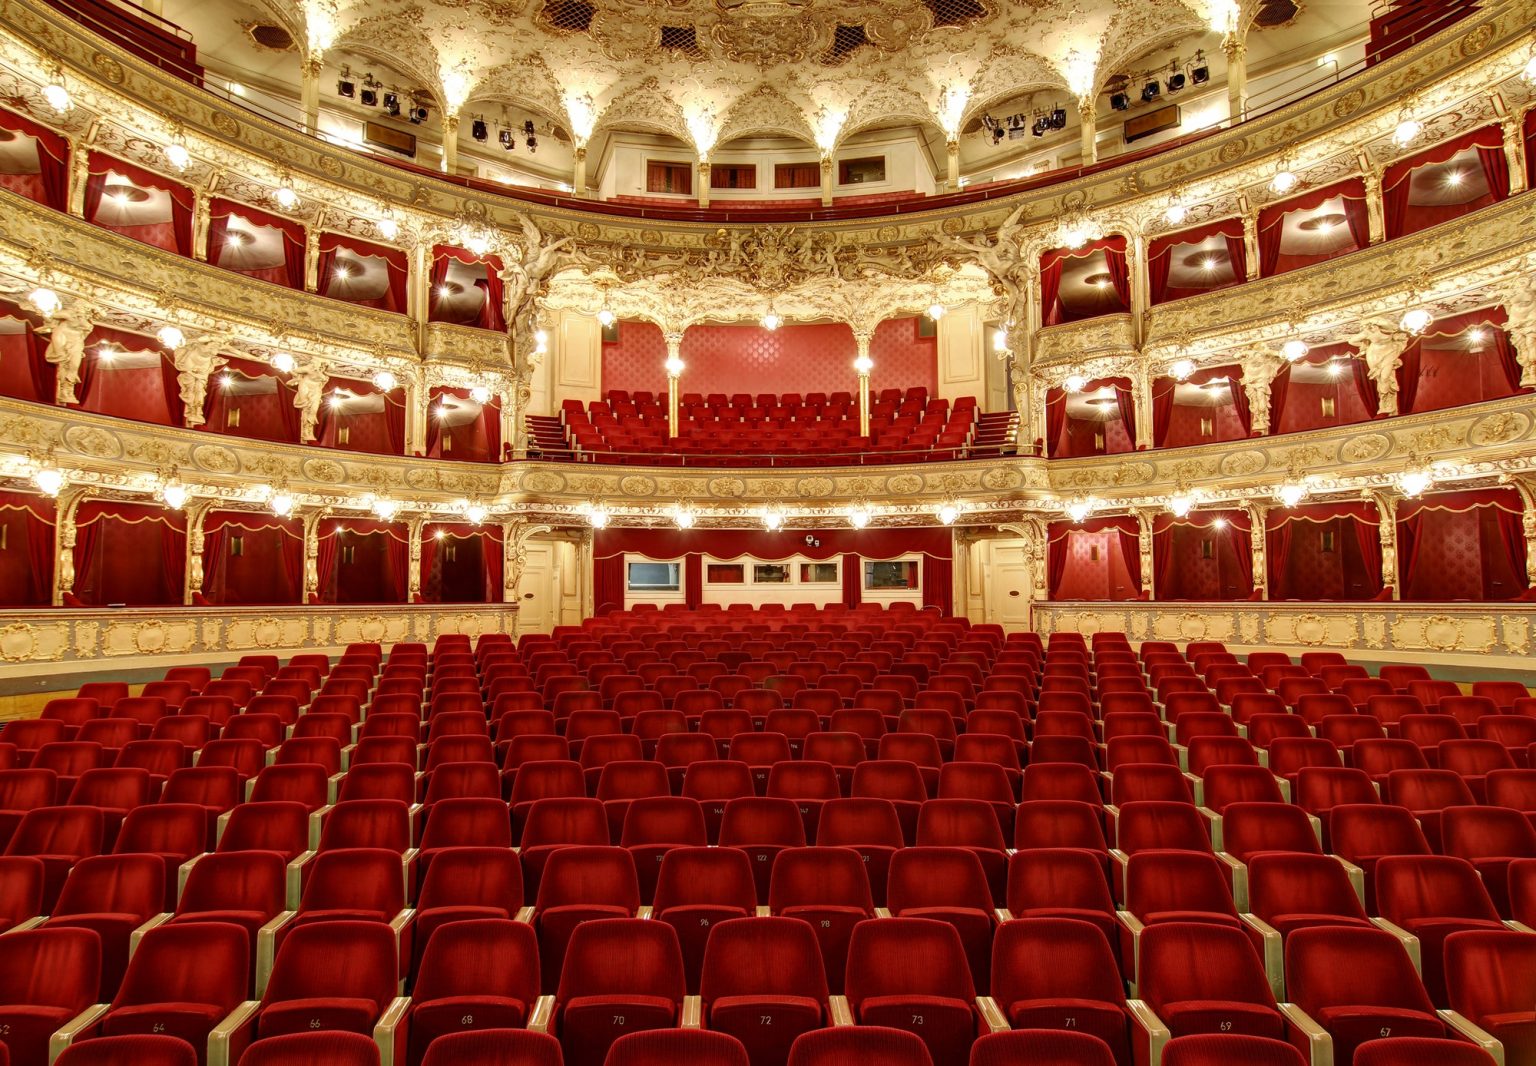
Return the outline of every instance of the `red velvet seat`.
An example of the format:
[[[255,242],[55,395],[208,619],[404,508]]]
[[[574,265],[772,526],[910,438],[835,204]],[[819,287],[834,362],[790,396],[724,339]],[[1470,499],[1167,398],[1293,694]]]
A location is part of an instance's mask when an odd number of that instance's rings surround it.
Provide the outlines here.
[[[0,1021],[11,1060],[19,1065],[47,1063],[50,1034],[97,1000],[101,982],[99,935],[90,929],[62,927],[12,932],[0,937]]]
[[[445,1035],[471,1031],[524,1028],[538,995],[539,960],[537,938],[531,926],[506,919],[481,918],[441,924],[427,941],[415,982],[408,1021],[409,1039],[408,1063],[419,1066],[430,1046]]]
[[[177,1037],[200,1049],[206,1046],[210,1031],[248,996],[251,943],[244,928],[230,923],[201,921],[166,924],[146,931],[129,962],[120,987],[100,1025],[105,1036],[161,1034]]]
[[[612,1044],[621,1036],[651,1030],[677,1027],[685,988],[682,958],[674,930],[665,923],[628,918],[585,921],[572,931],[555,999],[554,1016],[564,1052],[565,1066],[601,1066]]]
[[[936,1066],[966,1066],[979,1021],[970,971],[961,939],[951,924],[922,918],[892,918],[865,921],[855,927],[850,943],[845,993],[857,1024],[903,1029],[922,1038]]]
[[[1073,1031],[1103,1041],[1110,1061],[1120,1066],[1130,1066],[1132,1060],[1129,1041],[1130,1017],[1115,955],[1102,932],[1092,925],[1068,918],[1027,918],[1006,923],[999,928],[993,949],[991,994],[1011,1025],[1018,1030]],[[979,1053],[987,1038],[976,1044]]]
[[[752,1066],[779,1066],[786,1061],[792,1043],[800,1034],[822,1028],[826,1023],[828,990],[816,934],[808,923],[790,918],[740,918],[715,925],[705,954],[701,990],[707,1028],[736,1037],[745,1047]]]
[[[388,924],[366,921],[332,921],[296,927],[279,947],[259,1011],[257,1031],[260,1038],[325,1030],[334,1030],[368,1036],[396,995],[398,967],[395,936]]]

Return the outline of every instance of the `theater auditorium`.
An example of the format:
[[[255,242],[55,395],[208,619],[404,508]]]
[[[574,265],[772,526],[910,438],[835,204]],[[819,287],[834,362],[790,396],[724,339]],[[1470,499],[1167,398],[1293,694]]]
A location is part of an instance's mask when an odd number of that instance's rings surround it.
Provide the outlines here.
[[[6,0],[0,7],[0,1066],[1536,1066],[1536,0]]]

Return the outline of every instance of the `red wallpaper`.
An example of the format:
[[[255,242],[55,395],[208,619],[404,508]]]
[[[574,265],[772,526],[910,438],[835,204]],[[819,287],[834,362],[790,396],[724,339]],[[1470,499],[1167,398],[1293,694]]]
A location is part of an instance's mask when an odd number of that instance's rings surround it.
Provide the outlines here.
[[[1093,532],[1072,529],[1067,535],[1065,547],[1068,554],[1057,599],[1107,600],[1112,599],[1134,599],[1139,592],[1132,582],[1122,553],[1120,532],[1112,529]],[[1093,558],[1096,547],[1098,558]]]
[[[1422,520],[1411,581],[1403,589],[1403,599],[1430,601],[1508,599],[1524,585],[1523,576],[1514,573],[1497,527],[1494,509],[1483,507],[1459,512],[1431,508],[1419,512]],[[1488,569],[1486,582],[1483,570]]]
[[[1380,591],[1380,574],[1367,574],[1359,550],[1355,520],[1342,517],[1324,522],[1300,521],[1291,523],[1292,537],[1285,575],[1273,574],[1287,600],[1344,600],[1367,599]],[[1334,551],[1323,552],[1323,535],[1326,530],[1334,533]],[[1276,555],[1271,539],[1271,559]]]
[[[1432,339],[1423,342],[1417,395],[1414,404],[1414,413],[1466,405],[1512,394],[1509,383],[1495,351],[1491,345],[1479,352],[1470,352],[1456,347],[1436,348]],[[1458,338],[1448,338],[1454,343]]]
[[[1230,527],[1224,530],[1177,525],[1167,531],[1172,555],[1168,573],[1162,577],[1154,592],[1159,600],[1215,600],[1244,598],[1252,592],[1251,584],[1240,584],[1244,571],[1237,560],[1238,553],[1251,554],[1248,535]],[[1212,556],[1205,558],[1203,543],[1206,539],[1212,542]]]
[[[1168,434],[1163,447],[1178,447],[1244,439],[1248,436],[1231,402],[1219,406],[1210,407],[1176,404],[1171,408]],[[1202,435],[1202,421],[1205,417],[1212,419],[1212,436]]]
[[[791,393],[854,391],[858,381],[851,364],[857,352],[851,330],[846,324],[788,324],[773,332],[756,325],[696,325],[685,332],[680,354],[687,367],[681,379],[682,391],[692,393]],[[878,326],[871,343],[873,389],[926,385],[931,394],[937,389],[936,339],[918,338],[918,318],[888,320]],[[624,322],[619,324],[617,342],[602,345],[602,390],[666,392],[666,349],[660,328],[650,323]]]

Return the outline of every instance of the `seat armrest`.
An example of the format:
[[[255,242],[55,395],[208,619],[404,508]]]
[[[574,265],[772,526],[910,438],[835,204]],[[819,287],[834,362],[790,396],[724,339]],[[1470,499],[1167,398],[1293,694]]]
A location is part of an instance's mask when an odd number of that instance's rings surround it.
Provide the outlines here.
[[[1006,908],[996,908],[994,911],[994,918],[1000,924],[1014,920],[1010,910]]]
[[[111,1003],[97,1003],[87,1007],[50,1036],[48,1048],[48,1061],[51,1066],[54,1061],[74,1040],[88,1036],[89,1032],[110,1009]]]
[[[755,908],[755,917],[768,917],[772,916],[771,907],[764,905],[760,905]]]
[[[233,812],[227,811],[218,815],[215,822],[215,846],[221,840]],[[254,779],[245,782],[243,799],[248,802],[254,783]]]
[[[1418,938],[1385,918],[1381,917],[1374,917],[1370,919],[1373,924],[1397,937],[1410,957],[1417,973],[1422,977],[1423,970],[1421,946]]]
[[[302,895],[303,881],[303,868],[318,854],[313,850],[308,850],[299,854],[288,866],[286,870],[286,906],[291,909],[297,909]]]
[[[275,945],[277,932],[295,919],[297,912],[291,909],[281,912],[260,928],[257,933],[256,952],[255,993],[264,994],[272,969],[275,957]]]
[[[193,867],[207,854],[206,852],[191,857],[186,862],[179,865],[177,869],[177,900],[181,896]]]
[[[702,1029],[702,996],[685,996],[683,1000],[680,1028],[689,1029]]]
[[[654,906],[647,905],[643,905],[637,908],[635,916],[637,919],[646,920],[654,918]]]
[[[408,1046],[406,1027],[411,1001],[409,997],[400,996],[394,999],[374,1027],[373,1038],[379,1050],[381,1066],[405,1066]]]
[[[532,924],[535,911],[535,907],[531,905],[520,908],[515,916],[515,921],[525,924]]]
[[[1189,766],[1188,746],[1176,742],[1176,727],[1170,724],[1170,745],[1177,757],[1179,769],[1187,774]]]
[[[1204,810],[1204,803],[1203,790],[1204,786],[1202,778],[1190,772],[1186,769],[1183,775],[1190,787],[1196,803],[1199,806]]]
[[[1239,915],[1242,922],[1261,935],[1263,944],[1262,956],[1266,972],[1276,999],[1281,1002],[1285,998],[1283,952],[1283,939],[1279,931],[1255,915],[1246,912]]]
[[[1011,1026],[996,1001],[990,996],[979,996],[976,1000],[977,1007],[987,1028],[988,1033],[997,1033],[1011,1030]]]
[[[1138,917],[1129,911],[1116,910],[1116,918],[1120,925],[1121,958],[1130,962],[1129,982],[1132,997],[1138,994],[1140,938],[1145,927]]]
[[[1531,933],[1536,932],[1536,930],[1522,922],[1514,920],[1504,920],[1503,924],[1510,929],[1518,932]]]
[[[1363,907],[1365,903],[1365,876],[1363,868],[1335,855],[1335,859],[1344,869]]]
[[[1230,854],[1218,849],[1215,854],[1219,861],[1227,867],[1231,889],[1236,909],[1241,913],[1249,908],[1248,890],[1248,879],[1246,865]]]
[[[332,809],[332,805],[327,804],[310,813],[309,820],[309,835],[308,846],[311,851],[318,849],[323,827],[324,820]]]
[[[554,995],[544,995],[537,998],[527,1024],[526,1028],[531,1031],[549,1033],[552,1023],[555,1000]]]
[[[1144,1001],[1135,998],[1127,1000],[1127,1007],[1132,1017],[1133,1059],[1135,1066],[1160,1066],[1161,1058],[1164,1047],[1172,1035],[1166,1025]]]
[[[1108,852],[1110,860],[1109,868],[1111,893],[1117,903],[1123,902],[1125,895],[1126,870],[1128,865],[1128,855],[1120,849],[1112,846]]]
[[[341,785],[345,777],[345,771],[338,773],[329,777],[327,784],[327,805],[334,805],[337,801]]]
[[[874,914],[876,918],[892,918],[892,913],[889,908],[883,907],[874,908]]]
[[[1322,819],[1314,814],[1308,813],[1307,818],[1321,847],[1324,841],[1324,830]],[[1290,801],[1289,784],[1282,778],[1276,778],[1281,784],[1288,803]]]
[[[1436,1012],[1456,1035],[1479,1046],[1490,1055],[1498,1066],[1505,1066],[1506,1059],[1502,1043],[1470,1020],[1456,1011],[1441,1009]]]
[[[846,996],[835,995],[828,998],[829,1016],[833,1027],[853,1026],[855,1023],[850,1004]]]
[[[1334,1058],[1332,1036],[1296,1004],[1283,1002],[1277,1004],[1286,1021],[1288,1038],[1293,1045],[1307,1054],[1310,1066],[1333,1066]]]
[[[170,912],[162,912],[152,916],[130,933],[129,944],[129,955],[130,959],[137,949],[139,943],[147,932],[152,929],[164,924],[173,918],[174,914]]]
[[[36,929],[48,920],[49,915],[39,915],[20,922],[0,934],[4,935]]]
[[[402,987],[408,975],[410,961],[414,956],[414,925],[417,913],[414,908],[405,907],[388,923],[395,936],[397,957],[400,961],[400,975]]]
[[[242,1002],[210,1032],[208,1041],[207,1066],[233,1066],[254,1035],[258,1013],[262,1004],[258,999]]]
[[[420,849],[412,847],[403,852],[401,857],[404,899],[409,900],[413,899],[416,876],[415,872]]]

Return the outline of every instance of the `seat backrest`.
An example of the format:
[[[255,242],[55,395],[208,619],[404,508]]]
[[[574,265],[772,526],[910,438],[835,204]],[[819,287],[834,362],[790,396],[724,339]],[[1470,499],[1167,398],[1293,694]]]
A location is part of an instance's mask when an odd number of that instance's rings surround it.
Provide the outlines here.
[[[1191,1034],[1176,1038],[1163,1046],[1162,1066],[1225,1066],[1232,1063],[1241,1063],[1245,1066],[1306,1066],[1306,1059],[1290,1044],[1271,1038],[1231,1033]]]
[[[1383,929],[1362,927],[1312,927],[1294,930],[1285,942],[1285,967],[1288,997],[1315,1019],[1322,1008],[1341,1006],[1382,1006],[1416,1011],[1433,1016],[1435,1010],[1410,958],[1397,937]]]
[[[75,1013],[95,1001],[100,983],[101,947],[99,935],[92,930],[65,927],[45,928],[9,933],[0,938],[0,1002],[10,1005],[60,1008]]]
[[[379,1050],[371,1037],[345,1031],[321,1031],[288,1034],[261,1039],[252,1044],[241,1057],[239,1066],[379,1066]],[[468,1066],[461,1060],[457,1066]]]
[[[1342,804],[1330,810],[1328,818],[1329,838],[1334,853],[1351,861],[1386,855],[1429,855],[1431,850],[1421,827],[1410,811],[1403,807],[1385,804]]]
[[[612,996],[635,995],[651,996],[681,1004],[685,988],[684,966],[680,944],[674,929],[668,923],[631,918],[609,918],[583,922],[576,927],[568,944],[555,1001],[562,1004],[577,996]]]
[[[297,926],[290,931],[278,949],[262,1001],[264,1005],[301,999],[352,998],[372,1000],[380,1015],[393,999],[397,985],[398,964],[394,930],[384,923],[362,921],[338,920]]]
[[[1150,1006],[1164,1018],[1169,1014],[1163,1009],[1167,1004],[1194,1001],[1215,1001],[1244,1003],[1279,1011],[1260,957],[1246,934],[1238,928],[1195,922],[1161,922],[1147,927],[1142,933],[1138,969],[1138,985]]]
[[[299,905],[300,912],[336,910],[378,912],[390,920],[405,906],[405,893],[399,853],[384,849],[360,847],[322,851],[314,857]]]
[[[285,867],[282,855],[268,851],[247,851],[206,854],[192,866],[178,900],[176,913],[180,915],[216,911],[246,911],[264,915],[263,924],[283,909],[286,901]]]
[[[719,923],[712,928],[705,950],[700,991],[706,1003],[728,996],[771,996],[806,997],[821,1003],[828,993],[820,946],[810,924],[793,918],[735,918]]]
[[[711,848],[704,846],[670,848],[662,858],[656,884],[654,900],[655,913],[660,916],[669,908],[686,905],[736,907],[750,914],[756,905],[756,892],[751,865],[745,852],[732,848]]]
[[[1480,930],[1459,931],[1446,938],[1444,949],[1444,973],[1451,1008],[1479,1025],[1487,1015],[1526,1013],[1536,999],[1536,938],[1511,930]]]
[[[1322,846],[1307,814],[1295,805],[1273,802],[1237,802],[1226,807],[1223,813],[1222,834],[1224,850],[1245,863],[1258,852],[1277,851],[1322,854]]]
[[[972,1003],[976,995],[964,948],[954,925],[925,918],[897,918],[864,920],[855,926],[850,940],[845,992],[856,1013],[866,999],[881,997],[930,996]]]
[[[1274,852],[1254,855],[1249,862],[1249,902],[1252,913],[1271,924],[1277,916],[1287,914],[1330,915],[1367,921],[1365,910],[1344,869],[1332,856]]]
[[[1145,849],[1171,849],[1211,851],[1211,843],[1204,819],[1192,804],[1172,801],[1142,800],[1127,803],[1121,807],[1117,833],[1117,846],[1128,854]]]
[[[968,848],[917,846],[901,849],[891,858],[887,895],[888,906],[893,913],[929,907],[964,908],[990,913],[992,899],[985,870],[976,854]]]
[[[536,933],[531,925],[503,919],[480,918],[450,922],[434,930],[422,954],[412,999],[422,1003],[450,997],[499,996],[531,1005],[539,994],[539,953]]]
[[[775,857],[770,884],[769,907],[777,914],[785,908],[820,904],[853,907],[872,915],[873,905],[867,871],[859,854],[850,848],[837,846],[786,848]]]
[[[814,1030],[798,1036],[791,1047],[787,1066],[913,1066],[933,1066],[933,1059],[921,1037],[909,1032],[892,1028],[865,1026],[847,1026]]]
[[[539,886],[535,907],[540,911],[556,906],[583,904],[603,904],[634,912],[640,905],[639,887],[633,858],[630,852],[620,847],[589,845],[556,848],[550,855]]]
[[[990,988],[992,996],[1006,1012],[1012,1003],[1035,1000],[1068,999],[1123,1005],[1126,997],[1115,955],[1102,930],[1087,922],[1063,918],[1025,918],[1004,923],[994,937]]]
[[[1198,912],[1237,916],[1224,864],[1211,853],[1179,850],[1143,850],[1130,855],[1125,874],[1126,909],[1139,916],[1171,912]]]
[[[1375,892],[1380,915],[1400,925],[1422,918],[1460,918],[1499,921],[1499,915],[1477,871],[1467,860],[1452,856],[1383,856],[1375,867]]]
[[[167,923],[147,931],[132,954],[112,1009],[155,1003],[197,1003],[218,1006],[220,1016],[232,1010],[245,998],[250,970],[250,937],[241,926],[226,922]]]
[[[662,1029],[636,1032],[623,1035],[610,1046],[603,1066],[671,1066],[678,1063],[687,1063],[691,1066],[749,1066],[750,1061],[745,1045],[729,1034],[691,1028],[687,1029]]]

